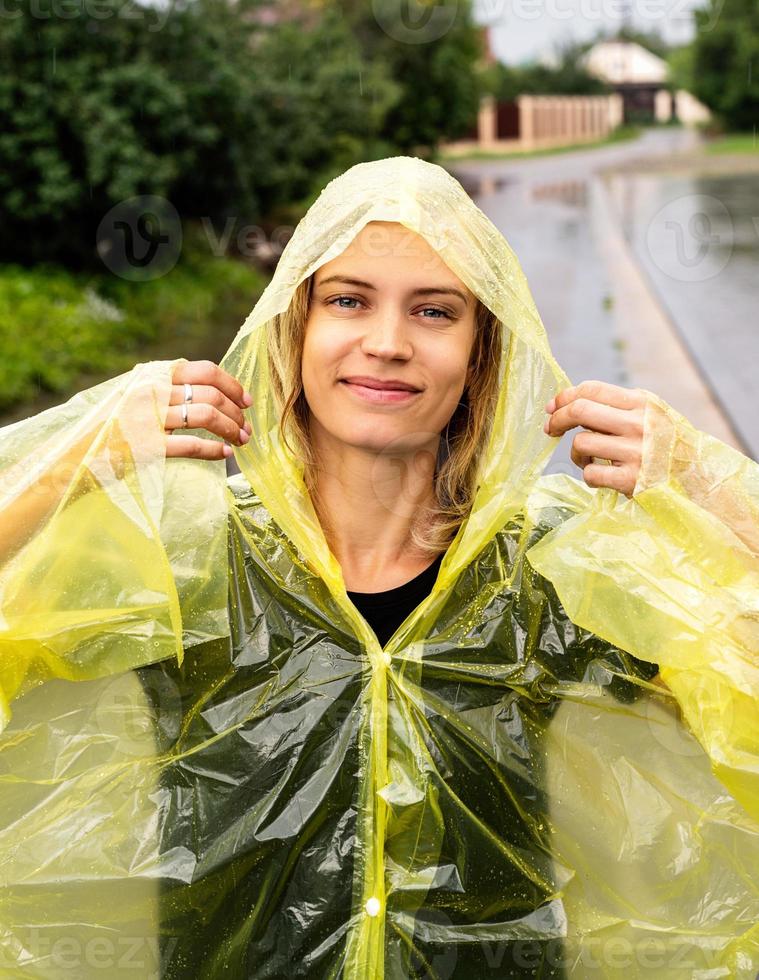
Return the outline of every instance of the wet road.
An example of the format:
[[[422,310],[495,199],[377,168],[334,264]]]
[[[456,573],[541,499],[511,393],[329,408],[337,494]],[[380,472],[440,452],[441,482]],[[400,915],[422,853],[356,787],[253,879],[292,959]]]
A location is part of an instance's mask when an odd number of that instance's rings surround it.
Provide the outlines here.
[[[727,176],[709,175],[623,174],[609,178],[609,189],[631,249],[671,318],[679,325],[692,357],[702,366],[713,391],[753,456],[759,460],[759,427],[757,423],[757,400],[759,396],[759,175],[745,174]]]
[[[746,414],[753,365],[759,363],[759,323],[754,312],[759,298],[759,234],[751,241],[750,214],[759,215],[759,171],[738,176],[694,176],[691,162],[681,176],[666,173],[669,167],[698,153],[699,136],[685,129],[648,130],[637,140],[599,148],[525,159],[446,163],[506,237],[522,264],[555,355],[573,383],[592,378],[653,390],[703,430],[759,459],[759,439],[753,436]],[[575,429],[564,435],[545,472],[580,473],[568,456]],[[731,213],[736,232],[725,263],[727,218],[719,225],[720,203]],[[702,247],[713,211],[712,235],[723,237]],[[699,216],[711,205],[706,222]]]

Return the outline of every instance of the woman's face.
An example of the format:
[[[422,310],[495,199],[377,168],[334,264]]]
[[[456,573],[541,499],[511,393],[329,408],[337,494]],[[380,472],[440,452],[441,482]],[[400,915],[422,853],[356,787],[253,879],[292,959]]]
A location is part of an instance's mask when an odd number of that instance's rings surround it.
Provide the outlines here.
[[[312,433],[323,446],[325,439],[373,452],[406,453],[437,446],[437,439],[453,414],[466,386],[475,330],[475,297],[423,238],[396,222],[368,222],[344,252],[315,271],[302,358],[303,387],[311,413]],[[410,386],[412,391],[392,387],[379,390],[370,386],[384,382]]]

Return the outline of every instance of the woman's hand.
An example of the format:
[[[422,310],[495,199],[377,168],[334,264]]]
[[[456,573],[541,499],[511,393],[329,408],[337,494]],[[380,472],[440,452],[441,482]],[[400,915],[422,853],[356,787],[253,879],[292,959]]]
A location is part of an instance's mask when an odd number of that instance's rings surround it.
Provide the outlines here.
[[[610,487],[630,497],[637,482],[642,457],[644,414],[649,395],[644,389],[626,388],[600,381],[585,381],[577,386],[563,389],[544,408],[550,415],[543,428],[549,435],[558,436],[578,425],[585,428],[573,438],[571,460],[583,470],[583,478],[587,485],[594,487]],[[591,463],[591,457],[610,459],[613,465]]]
[[[172,390],[164,429],[170,433],[167,438],[166,456],[216,460],[230,456],[233,450],[226,442],[242,445],[247,442],[252,431],[250,424],[244,419],[243,412],[252,402],[252,396],[243,390],[238,381],[210,360],[186,361],[178,365],[172,377]],[[173,434],[173,430],[181,431],[183,427],[194,429],[202,428],[222,437],[226,443],[194,436]],[[185,400],[185,383],[192,385],[192,401],[187,404],[187,424],[183,424],[182,405]]]

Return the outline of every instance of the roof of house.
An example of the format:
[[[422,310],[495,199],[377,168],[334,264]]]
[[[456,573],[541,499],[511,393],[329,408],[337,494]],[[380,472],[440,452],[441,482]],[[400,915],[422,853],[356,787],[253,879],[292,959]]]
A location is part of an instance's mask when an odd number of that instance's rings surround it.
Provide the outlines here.
[[[582,60],[588,72],[610,83],[660,83],[666,81],[668,76],[668,66],[664,60],[637,43],[623,40],[609,40],[596,43],[585,54]]]

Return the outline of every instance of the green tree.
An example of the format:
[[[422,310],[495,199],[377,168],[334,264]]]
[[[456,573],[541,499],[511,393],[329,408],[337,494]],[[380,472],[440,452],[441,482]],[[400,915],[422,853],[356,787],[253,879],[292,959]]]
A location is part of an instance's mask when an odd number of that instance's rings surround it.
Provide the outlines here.
[[[481,32],[473,21],[471,1],[433,3],[420,0],[333,0],[359,40],[365,61],[384,65],[399,86],[397,98],[385,117],[381,135],[401,152],[433,153],[439,142],[462,137],[475,122],[484,87],[481,78]]]
[[[193,160],[188,151],[192,120],[184,95],[165,68],[151,58],[144,39],[150,36],[147,18],[154,16],[136,4],[125,4],[120,0],[101,0],[98,19],[83,14],[71,18],[35,16],[29,3],[7,4],[0,31],[0,257],[30,260],[66,258],[72,265],[92,259],[97,220],[113,203],[138,193],[168,194],[177,174]]]
[[[691,91],[718,116],[726,128],[736,130],[750,130],[755,127],[759,118],[759,3],[755,0],[709,0],[708,6],[694,11],[696,33],[692,47],[692,78]]]
[[[255,181],[266,210],[293,201],[302,201],[304,208],[328,180],[360,161],[396,153],[396,143],[387,135],[385,122],[389,110],[403,95],[402,85],[390,77],[390,68],[378,59],[366,59],[350,25],[335,5],[326,5],[318,17],[305,22],[299,19],[283,22],[262,39],[255,52],[257,78],[255,95],[268,162],[256,170]]]
[[[0,261],[57,261],[74,268],[97,265],[96,232],[102,217],[116,204],[143,194],[168,198],[182,218],[235,219],[244,224],[263,224],[279,211],[294,220],[327,180],[359,160],[415,150],[464,133],[474,120],[479,102],[480,35],[472,22],[469,0],[444,8],[445,30],[412,36],[395,0],[287,0],[277,4],[256,0],[174,0],[169,8],[144,7],[134,0],[105,0],[77,6],[73,17],[40,17],[26,0],[6,0],[0,34]]]
[[[245,223],[260,222],[269,209],[313,193],[315,181],[370,154],[389,150],[381,132],[388,107],[400,98],[400,90],[379,62],[366,64],[357,40],[335,10],[326,10],[308,26],[286,22],[264,27],[256,18],[257,3],[238,4],[233,0],[178,0],[163,12],[125,0],[99,0],[95,17],[83,6],[75,18],[33,16],[30,5],[17,0],[17,7],[0,24],[0,259],[31,262],[51,259],[75,268],[96,265],[96,230],[101,219],[112,206],[134,196],[151,194],[168,198],[183,217],[236,218]]]
[[[500,63],[491,67],[489,75],[489,86],[496,98],[503,101],[512,101],[520,94],[573,95],[587,95],[606,94],[612,90],[610,86],[586,71],[581,62],[582,57],[593,42],[578,42],[570,41],[556,46],[554,64],[530,63],[514,66]]]

